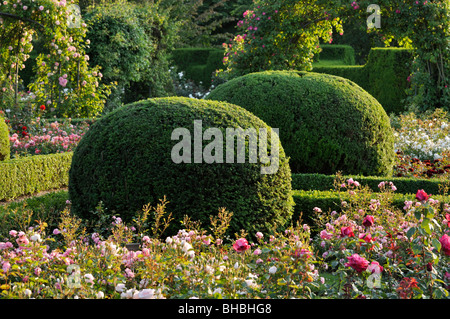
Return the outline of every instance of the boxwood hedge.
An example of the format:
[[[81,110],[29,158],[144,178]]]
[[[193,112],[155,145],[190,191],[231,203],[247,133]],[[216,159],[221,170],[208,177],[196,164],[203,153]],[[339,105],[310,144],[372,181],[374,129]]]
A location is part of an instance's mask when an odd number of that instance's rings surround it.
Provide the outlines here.
[[[209,226],[209,215],[215,215],[220,207],[225,207],[234,214],[231,224],[230,231],[236,232],[243,228],[250,232],[255,231],[269,230],[290,220],[293,210],[293,203],[291,191],[291,172],[282,147],[279,148],[279,170],[274,174],[261,174],[261,162],[251,163],[247,160],[243,163],[194,163],[176,163],[172,160],[171,155],[174,146],[181,142],[172,139],[172,132],[178,128],[185,128],[191,133],[187,140],[194,146],[193,120],[201,120],[203,129],[214,128],[220,129],[224,137],[220,144],[225,146],[225,128],[269,128],[264,122],[249,112],[237,106],[226,103],[177,97],[150,99],[130,104],[109,113],[94,123],[75,149],[69,176],[69,195],[71,199],[73,212],[84,218],[89,218],[100,201],[111,214],[119,214],[124,221],[130,220],[146,204],[156,205],[165,195],[169,203],[166,210],[173,213],[178,228],[184,214]],[[245,147],[247,159],[249,154],[249,148]],[[211,142],[203,142],[204,147]],[[270,139],[267,146],[271,146]]]
[[[0,189],[0,200],[10,200],[21,196],[28,195],[38,192],[65,187],[68,185],[68,172],[71,164],[72,152],[46,155],[38,155],[26,157],[0,162],[0,174],[1,178]]]
[[[10,147],[9,134],[9,130],[4,118],[0,115],[0,161],[2,161],[6,160],[10,158]]]
[[[258,116],[269,125],[280,130],[280,138],[286,153],[290,158],[291,169],[295,173],[312,173],[333,174],[337,171],[341,171],[345,174],[353,174],[387,176],[391,176],[395,157],[393,133],[388,116],[377,100],[353,82],[343,78],[325,74],[291,71],[268,71],[244,75],[220,85],[209,94],[207,99],[227,102],[241,106]]]

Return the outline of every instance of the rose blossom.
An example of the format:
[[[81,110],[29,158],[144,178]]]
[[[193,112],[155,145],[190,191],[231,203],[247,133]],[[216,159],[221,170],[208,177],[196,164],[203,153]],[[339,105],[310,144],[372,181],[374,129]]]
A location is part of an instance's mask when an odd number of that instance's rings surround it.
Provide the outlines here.
[[[369,263],[366,259],[356,254],[351,255],[353,256],[347,257],[349,262],[344,265],[352,268],[359,273],[366,270],[368,268],[369,264]]]
[[[362,224],[366,227],[369,227],[373,225],[374,224],[374,220],[373,216],[369,215],[365,217]]]
[[[429,197],[429,195],[422,189],[423,190],[418,190],[416,194],[416,199],[420,201],[427,201]]]
[[[238,252],[243,252],[249,249],[252,246],[250,246],[245,238],[239,238],[233,245],[233,249]]]
[[[354,237],[354,235],[353,230],[351,226],[347,226],[349,227],[342,227],[341,230],[341,237]]]
[[[372,261],[370,265],[366,268],[372,273],[379,274],[383,271],[383,267],[376,261]]]
[[[320,233],[320,238],[322,239],[326,239],[324,240],[330,239],[332,238],[332,234],[327,232],[326,230],[322,230]]]
[[[450,237],[446,234],[444,234],[439,240],[440,244],[441,242],[442,251],[443,251],[445,255],[450,256]]]

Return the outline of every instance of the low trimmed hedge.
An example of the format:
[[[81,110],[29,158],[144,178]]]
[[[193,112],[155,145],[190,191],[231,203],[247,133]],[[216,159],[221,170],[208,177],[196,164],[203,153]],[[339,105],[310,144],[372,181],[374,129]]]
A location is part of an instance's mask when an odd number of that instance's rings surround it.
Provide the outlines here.
[[[11,200],[21,196],[28,195],[38,192],[61,188],[68,186],[68,173],[70,168],[73,152],[45,155],[39,155],[27,157],[0,162],[0,201],[7,200]]]
[[[396,193],[405,194],[415,193],[420,189],[424,189],[429,194],[440,194],[440,186],[444,181],[437,179],[423,179],[400,177],[394,177],[390,178],[371,176],[342,176],[342,178],[346,180],[352,178],[363,185],[367,185],[372,191],[377,192],[379,191],[378,184],[383,181],[392,181],[397,188]],[[335,175],[311,174],[292,174],[292,189],[299,190],[312,191],[310,190],[325,191],[334,190],[334,185]]]
[[[341,201],[348,201],[350,195],[346,192],[324,191],[301,191],[295,190],[293,193],[293,198],[295,203],[294,212],[292,219],[295,223],[299,218],[301,212],[302,214],[302,221],[310,225],[314,225],[314,212],[313,210],[316,206],[324,212],[332,211],[341,212]],[[393,193],[393,206],[402,210],[405,205],[405,201],[411,201],[415,200],[415,194],[403,194]],[[435,195],[431,197],[441,203],[450,203],[450,196]],[[373,198],[377,197],[380,193],[373,193]]]

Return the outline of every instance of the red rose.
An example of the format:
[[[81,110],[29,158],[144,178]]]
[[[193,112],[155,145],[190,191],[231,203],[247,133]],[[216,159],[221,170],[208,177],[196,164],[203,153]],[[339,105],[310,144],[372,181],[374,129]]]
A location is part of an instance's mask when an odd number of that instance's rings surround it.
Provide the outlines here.
[[[418,190],[416,195],[416,199],[420,201],[427,201],[430,196],[422,189],[423,190]]]
[[[239,238],[233,245],[233,249],[238,252],[243,252],[249,249],[252,246],[250,246],[245,238]]]
[[[362,224],[366,227],[369,227],[373,225],[374,223],[374,217],[370,215],[365,217]]]
[[[450,237],[446,234],[444,234],[439,240],[440,244],[441,242],[441,247],[444,254],[448,256],[450,256]]]
[[[24,131],[28,129],[26,128],[28,127],[24,126],[22,128]]]
[[[41,105],[40,108],[43,112],[45,109],[45,105]]]
[[[25,131],[23,131],[22,134],[23,136],[27,136],[25,135],[29,134]]]
[[[354,234],[351,226],[347,226],[349,227],[342,227],[341,230],[341,237],[354,237]]]
[[[356,254],[351,255],[353,256],[347,257],[349,262],[344,265],[352,268],[359,273],[363,272],[364,271],[368,268],[369,264],[369,263],[366,259]]]

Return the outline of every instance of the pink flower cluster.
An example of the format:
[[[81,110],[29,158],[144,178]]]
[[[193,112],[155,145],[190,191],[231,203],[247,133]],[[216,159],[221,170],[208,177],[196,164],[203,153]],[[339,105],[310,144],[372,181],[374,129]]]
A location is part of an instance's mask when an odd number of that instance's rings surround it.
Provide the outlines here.
[[[360,7],[357,2],[355,2],[355,1],[351,3],[351,7],[352,6],[354,10],[358,10]]]
[[[71,124],[64,128],[63,125],[57,122],[54,122],[50,124],[39,128],[38,134],[34,135],[31,134],[21,137],[16,133],[12,134],[10,137],[11,148],[12,154],[24,155],[29,154],[33,155],[36,154],[47,154],[72,151],[76,146],[84,135],[86,130],[78,128]]]

